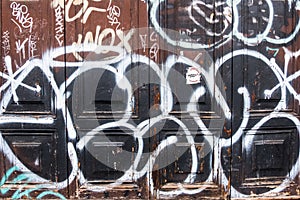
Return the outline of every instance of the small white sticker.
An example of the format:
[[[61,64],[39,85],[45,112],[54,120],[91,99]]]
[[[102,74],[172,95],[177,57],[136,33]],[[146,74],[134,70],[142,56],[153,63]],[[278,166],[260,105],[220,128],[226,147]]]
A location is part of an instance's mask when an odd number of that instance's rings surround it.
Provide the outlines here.
[[[201,77],[201,75],[200,70],[195,67],[190,67],[187,69],[186,78],[186,84],[195,84],[200,83]]]

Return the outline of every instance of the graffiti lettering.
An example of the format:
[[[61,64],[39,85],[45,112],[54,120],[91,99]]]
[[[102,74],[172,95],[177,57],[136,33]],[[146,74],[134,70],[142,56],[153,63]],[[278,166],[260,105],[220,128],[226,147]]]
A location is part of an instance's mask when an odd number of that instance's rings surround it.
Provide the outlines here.
[[[78,34],[78,37],[77,42],[74,42],[73,45],[86,44],[92,43],[100,45],[107,45],[106,43],[108,43],[108,45],[113,46],[114,45],[116,40],[116,35],[120,41],[120,43],[116,46],[125,47],[126,51],[131,51],[131,47],[129,43],[129,39],[130,40],[133,33],[133,31],[129,31],[126,35],[123,31],[119,30],[116,30],[116,31],[110,28],[107,28],[101,31],[101,26],[97,26],[96,29],[95,35],[93,38],[93,34],[91,31],[87,32],[85,36],[83,41],[82,42],[83,37],[82,34]],[[83,60],[83,58],[77,53],[75,52],[73,53],[77,60]],[[109,51],[104,51],[102,53],[106,53]]]
[[[37,45],[38,37],[35,35],[30,35],[28,45],[28,50],[29,48],[28,53],[29,54],[28,57],[31,58],[36,56],[35,52],[37,51]]]
[[[4,61],[4,58],[9,55],[11,49],[10,44],[9,38],[10,39],[9,31],[5,31],[4,33],[3,31],[2,38],[2,42],[3,56],[2,60]],[[3,71],[6,71],[7,69],[6,64],[5,66],[5,62],[2,63],[4,63],[3,68],[4,68]]]
[[[143,47],[143,52],[147,51],[146,50],[147,40],[147,34],[143,35],[141,35],[139,36],[141,41],[142,49]]]
[[[267,64],[274,74],[278,76],[279,85],[284,84],[289,80],[281,80],[279,68],[274,61],[270,60],[263,55],[255,51],[246,49],[242,50],[238,50],[223,56],[216,63],[216,71],[219,71],[224,62],[236,56],[243,55],[261,59],[261,60]],[[244,118],[242,123],[232,138],[226,139],[222,139],[221,142],[222,146],[226,146],[231,144],[237,142],[243,133],[243,129],[248,123],[250,100],[249,94],[246,88],[239,88],[238,92],[244,96]],[[279,111],[283,109],[282,105],[286,97],[282,96],[283,100],[278,103],[276,110],[270,114],[270,116],[263,119],[254,126],[255,130],[257,130],[268,120],[274,118],[283,117],[291,120],[296,124],[300,123],[297,118]],[[191,66],[201,69],[204,79],[210,80],[210,75],[205,69],[195,62],[184,57],[180,56],[174,61],[175,56],[171,56],[165,64],[168,67],[172,67],[178,62],[183,62]],[[141,62],[143,56],[135,55],[130,55],[123,58],[124,59],[120,65],[122,67],[129,65],[133,62]],[[194,115],[191,111],[191,116],[194,118],[201,130],[209,132],[208,128],[204,124],[198,115]],[[166,195],[181,194],[186,192],[184,191],[166,191],[160,190],[159,192],[162,196]],[[162,141],[159,148],[163,149],[168,144],[176,142],[173,138],[169,138],[168,141]],[[150,66],[156,69],[162,80],[160,81],[165,81],[166,73],[165,75],[157,68],[153,62]],[[135,179],[137,179],[147,173],[151,173],[147,170],[143,171],[138,171],[133,174],[136,174]],[[169,115],[168,119],[176,121],[184,130],[188,130],[180,120],[173,118]],[[80,47],[73,46],[71,47],[66,47],[66,53],[77,51]],[[78,148],[81,149],[88,140],[89,139],[84,138],[78,143]],[[77,65],[81,66],[81,61],[76,63],[62,63],[62,66],[65,65],[72,67]],[[125,123],[117,124],[112,124],[113,127],[121,125],[132,129],[131,125]],[[286,79],[292,80],[300,76],[300,72],[298,72],[291,77],[286,77]],[[226,114],[227,110],[226,101],[222,103],[219,103]],[[167,109],[163,116],[152,119],[157,121],[164,119],[168,112]],[[58,90],[56,93],[58,99],[63,102],[64,98]],[[74,131],[73,123],[69,123],[68,128],[72,133]],[[214,84],[208,87],[212,94],[216,86]],[[53,54],[52,59],[60,55],[57,51],[52,51]],[[76,74],[77,75],[68,80],[69,85],[80,74]],[[84,47],[95,50],[93,44],[88,44]],[[97,69],[100,66],[106,66],[100,63],[109,62],[104,60],[98,62]],[[191,103],[186,110],[190,111],[195,110]],[[201,192],[201,190],[190,190],[189,193],[196,193]],[[100,126],[92,132],[98,132],[103,128]],[[69,147],[72,156],[76,156],[71,147]],[[292,180],[295,176],[295,173],[291,173],[290,177]],[[286,52],[289,54],[294,55],[298,55],[298,53]],[[117,72],[115,68],[111,66],[110,70]],[[163,98],[170,98],[166,93]],[[119,180],[124,180],[127,175],[125,175]],[[139,131],[138,130],[137,135],[144,134]],[[155,154],[159,154],[160,150],[156,150]],[[296,165],[298,165],[300,161],[298,157]],[[197,166],[197,161],[194,161],[193,165]],[[195,154],[194,159],[198,158],[198,154]],[[73,121],[66,115],[67,120]],[[89,138],[93,135],[93,133],[89,133]],[[152,168],[148,164],[145,168]],[[11,94],[7,93],[8,97],[11,98]],[[218,99],[223,95],[218,94]],[[55,80],[51,80],[52,84],[54,84]],[[103,190],[107,190],[109,188],[104,187]],[[143,62],[147,63],[150,61],[146,60]],[[205,93],[199,91],[197,91],[201,94]],[[77,159],[72,159],[75,163]],[[109,50],[108,46],[102,49],[108,48],[106,49]],[[139,146],[143,147],[142,142]],[[130,100],[127,102],[131,102],[131,98],[129,97]],[[118,71],[122,71],[120,67]],[[147,131],[143,128],[143,132]],[[192,145],[194,141],[190,141]],[[192,96],[191,99],[196,98]],[[288,88],[292,87],[287,85]],[[45,73],[49,73],[46,70]],[[24,79],[27,76],[23,76]],[[192,169],[193,172],[196,169]]]
[[[30,32],[32,31],[33,23],[33,18],[31,17],[29,17],[28,8],[26,5],[22,5],[18,3],[14,2],[12,2],[10,6],[12,9],[12,16],[14,16],[17,21],[21,24],[23,28],[31,30],[30,31]],[[17,24],[13,19],[12,20]]]
[[[108,22],[109,22],[111,26],[116,26],[116,30],[119,29],[120,24],[119,18],[121,14],[120,8],[116,5],[112,5],[112,0],[110,0],[108,5],[106,9],[105,8],[95,7],[89,7],[89,0],[68,0],[66,1],[66,5],[64,5],[64,0],[53,0],[52,5],[52,7],[56,8],[60,7],[61,8],[66,8],[66,20],[67,22],[71,22],[81,18],[81,23],[85,24],[92,13],[93,12],[103,13],[107,13],[108,12],[107,16]],[[72,6],[80,6],[78,5],[82,5],[81,9],[73,16],[71,18],[70,14],[70,10]],[[95,2],[99,2],[99,0],[90,0]]]
[[[10,36],[8,31],[5,31],[4,33],[3,31],[2,40],[3,38],[2,42],[2,46],[4,54],[4,56],[7,56],[9,54],[10,50],[10,40],[9,42]]]
[[[26,57],[30,58],[35,56],[35,52],[37,51],[37,39],[36,37],[31,35],[29,38],[27,38],[23,41],[20,40],[16,41],[16,51],[20,56],[20,58],[25,59]],[[26,49],[26,43],[27,45],[27,52]],[[28,52],[27,54],[25,53]]]
[[[157,59],[159,48],[159,44],[156,42],[158,37],[157,33],[153,32],[150,35],[150,41],[153,42],[154,42],[150,49],[150,58],[153,59],[155,60],[153,61],[157,61]]]
[[[112,5],[112,0],[110,0],[110,1],[109,5],[107,9],[108,13],[107,18],[109,21],[109,22],[112,26],[116,25],[116,29],[119,29],[119,27],[121,23],[119,22],[119,18],[121,13],[120,8],[118,6]]]
[[[275,48],[271,48],[267,46],[266,49],[266,51],[270,51],[274,52],[273,56],[276,57],[279,52],[279,49]]]
[[[65,14],[66,20],[67,22],[71,22],[82,17],[81,22],[81,23],[85,24],[87,21],[90,15],[93,11],[101,13],[105,13],[107,9],[95,7],[89,7],[89,1],[87,0],[67,0],[65,5],[65,1],[63,0],[53,0],[52,5],[55,8],[59,7],[58,6],[62,8],[65,8]],[[73,16],[71,18],[70,14],[70,10],[72,6],[80,6],[78,5],[82,5],[81,9]],[[91,0],[96,2],[99,0]]]
[[[150,51],[150,58],[154,59],[154,61],[157,61],[157,56],[159,49],[159,45],[156,43],[155,43],[151,46]]]
[[[60,178],[58,183],[47,180],[37,173],[31,172],[6,141],[4,133],[0,132],[0,151],[13,167],[5,172],[0,182],[0,195],[12,194],[10,198],[31,198],[34,192],[36,198],[54,197],[63,199],[66,197],[54,191],[66,188],[70,183],[88,184],[89,180],[80,167],[79,154],[87,149],[89,144],[103,131],[122,130],[129,131],[137,145],[129,152],[130,159],[121,160],[130,167],[124,170],[118,162],[106,163],[108,167],[124,173],[112,183],[93,187],[86,187],[90,191],[99,192],[107,191],[127,181],[136,181],[147,176],[147,182],[150,193],[158,198],[170,198],[183,194],[198,194],[208,187],[189,189],[182,184],[209,183],[219,180],[226,193],[230,191],[232,197],[252,197],[252,193],[247,193],[234,183],[226,169],[229,164],[232,169],[236,158],[232,159],[224,150],[237,145],[242,154],[256,155],[250,151],[256,141],[256,135],[262,135],[266,128],[271,129],[271,120],[284,120],[289,121],[288,129],[293,129],[293,133],[288,133],[290,138],[296,138],[299,146],[300,122],[296,103],[300,102],[299,83],[300,72],[298,63],[300,52],[296,43],[299,39],[300,21],[300,0],[275,1],[271,0],[249,1],[233,0],[210,1],[198,0],[188,1],[142,0],[137,3],[149,3],[149,20],[154,29],[141,30],[131,29],[127,32],[123,30],[121,16],[124,12],[111,0],[52,0],[55,23],[53,39],[60,47],[47,47],[38,58],[39,39],[37,22],[33,21],[27,6],[15,2],[9,3],[13,18],[9,22],[16,25],[10,30],[3,25],[2,46],[5,73],[0,73],[3,83],[0,87],[1,96],[0,101],[0,125],[4,124],[10,127],[18,125],[52,126],[57,120],[46,115],[25,117],[20,115],[6,114],[10,105],[21,104],[19,88],[36,92],[41,91],[41,86],[25,83],[37,68],[51,88],[51,100],[56,99],[53,108],[63,121],[64,127],[61,131],[68,141],[66,147],[69,166],[68,177]],[[99,71],[110,72],[115,82],[115,88],[109,89],[109,93],[124,91],[123,100],[124,108],[116,118],[104,119],[99,125],[97,120],[90,120],[86,135],[81,136],[77,127],[77,116],[72,116],[76,106],[70,104],[78,101],[75,93],[84,88],[84,84],[76,85],[77,80],[90,80],[85,75],[89,73],[95,74]],[[159,157],[165,155],[165,150],[176,148],[181,145],[177,135],[167,136],[158,140],[153,151],[147,156],[143,156],[149,146],[143,138],[152,130],[158,133],[156,124],[169,120],[182,131],[189,154],[189,169],[181,175],[175,189],[164,187],[164,180],[157,188],[152,174]],[[276,183],[264,190],[262,195],[274,194],[286,190],[300,174],[300,152],[296,152],[289,161],[290,165],[279,174],[270,174],[276,178]],[[142,98],[136,99],[134,91],[150,84],[158,86],[156,92],[157,113],[138,119],[133,115],[135,106]],[[209,112],[209,117],[203,116],[200,107],[206,105],[207,95],[211,98],[210,104],[216,104],[220,113],[214,114],[213,109],[205,108],[204,112]],[[229,122],[235,126],[230,135],[214,134],[225,125],[222,120]],[[66,32],[65,25],[76,26],[78,21],[84,28],[70,34]],[[200,161],[205,157],[210,161],[204,174],[198,175],[201,165]],[[174,111],[181,102],[177,95],[182,89],[184,96],[184,106]],[[216,118],[223,123],[220,127],[216,125],[212,130],[208,123]],[[15,191],[5,183],[9,181],[20,185],[19,190]],[[87,84],[86,90],[101,89],[95,80],[95,84]],[[115,157],[124,150],[121,143],[117,143],[118,149],[112,152]],[[99,14],[104,16],[100,20],[89,24],[93,15]],[[196,132],[204,139],[196,144],[192,132]],[[100,53],[102,59],[90,61],[88,56]],[[42,183],[38,186],[27,189],[22,183]],[[205,153],[198,151],[199,143],[206,143]],[[137,74],[142,83],[129,80]],[[230,87],[224,86],[219,82],[228,80]],[[141,50],[150,54],[141,55],[134,50]],[[261,178],[259,172],[254,177],[250,176],[246,179]],[[167,21],[177,16],[178,23]],[[236,109],[232,102],[241,105],[242,109]],[[107,101],[116,102],[113,95]],[[68,44],[64,44],[65,34],[68,39]],[[249,62],[249,66],[243,66],[245,60]],[[68,59],[71,53],[77,58]],[[154,80],[146,81],[153,74]],[[138,105],[143,112],[145,105]],[[177,30],[166,29],[167,25]],[[183,86],[190,87],[191,91],[186,90]],[[142,73],[144,69],[152,74]],[[208,62],[212,54],[214,60]],[[184,117],[176,117],[182,112]],[[266,110],[260,108],[267,104]],[[176,80],[172,79],[176,71]],[[278,135],[282,135],[281,126]],[[269,79],[264,79],[264,72]],[[61,71],[62,66],[67,74]],[[62,73],[64,78],[57,77]],[[190,128],[189,122],[195,126]],[[255,99],[260,97],[258,104]],[[71,103],[66,106],[66,100]],[[81,122],[86,120],[80,117]],[[75,33],[77,38],[72,38]],[[36,159],[33,164],[38,163]],[[238,173],[239,169],[233,172]]]
[[[150,58],[154,60],[155,61],[157,61],[158,54],[159,50],[159,46],[158,42],[156,42],[158,39],[158,35],[154,32],[152,32],[149,37],[149,41],[147,41],[148,35],[146,34],[141,34],[139,35],[142,47],[144,52],[146,51],[146,46],[149,46],[148,42],[152,44],[149,51]]]
[[[218,36],[225,33],[227,29],[228,29],[231,22],[232,21],[230,17],[228,19],[223,16],[230,16],[232,15],[225,11],[230,11],[231,9],[227,7],[223,7],[225,4],[225,2],[216,3],[216,5],[211,5],[206,3],[202,1],[193,1],[189,8],[189,16],[192,21],[200,28],[204,30],[205,30],[206,34],[210,36],[214,36],[212,35]],[[222,29],[221,30],[217,32],[213,32],[213,29],[208,27],[211,23],[213,25],[218,23],[224,23],[221,25],[217,25],[222,27]],[[201,20],[202,16],[204,18],[203,21],[205,21],[206,26],[205,27],[197,20]],[[222,12],[218,12],[218,7],[224,9],[224,11]],[[204,10],[211,10],[211,13],[204,12]],[[217,11],[213,11],[214,8]],[[199,15],[196,18],[195,15]]]
[[[55,22],[56,20],[55,29],[55,38],[59,45],[60,46],[62,46],[63,42],[64,30],[63,17],[62,8],[59,6],[55,8],[55,18],[56,16]]]
[[[28,41],[30,39],[26,38],[25,40],[21,42],[20,40],[16,41],[16,52],[20,54],[20,56],[21,54],[23,59],[27,58],[26,57],[25,50],[25,45]]]

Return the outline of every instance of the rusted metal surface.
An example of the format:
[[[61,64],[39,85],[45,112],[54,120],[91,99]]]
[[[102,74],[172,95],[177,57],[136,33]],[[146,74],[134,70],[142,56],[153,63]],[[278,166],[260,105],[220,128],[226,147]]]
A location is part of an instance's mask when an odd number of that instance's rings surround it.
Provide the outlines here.
[[[299,96],[299,56],[300,2],[296,0],[233,0],[229,1],[195,0],[40,0],[23,1],[2,0],[1,4],[0,125],[0,198],[114,199],[299,199],[300,147]]]

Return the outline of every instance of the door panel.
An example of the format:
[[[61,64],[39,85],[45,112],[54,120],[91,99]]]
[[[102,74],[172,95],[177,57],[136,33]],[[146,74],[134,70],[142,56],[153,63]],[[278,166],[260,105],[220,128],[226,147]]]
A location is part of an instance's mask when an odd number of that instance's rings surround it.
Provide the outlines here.
[[[170,144],[165,151],[166,152],[162,151],[157,159],[157,163],[172,163],[163,168],[162,170],[160,179],[165,188],[168,187],[165,185],[169,183],[173,183],[184,182],[191,174],[197,178],[195,178],[195,183],[199,183],[207,181],[213,181],[210,173],[212,169],[212,161],[213,157],[211,147],[209,142],[213,142],[213,136],[206,136],[199,134],[195,133],[191,136],[194,137],[195,145],[195,152],[193,148],[192,150],[190,144],[185,136],[184,132],[180,132],[178,138],[178,142],[174,144]],[[167,132],[160,135],[164,138],[162,140],[175,135],[173,131],[166,131]],[[192,174],[191,170],[195,164],[196,162],[199,167]],[[207,141],[206,138],[210,138],[208,139],[212,141]]]
[[[84,152],[84,161],[83,165],[82,170],[88,180],[92,182],[101,181],[106,180],[106,182],[113,181],[118,179],[124,175],[124,172],[128,171],[134,159],[134,154],[137,148],[136,142],[132,135],[127,132],[123,135],[117,132],[110,132],[105,133],[105,136],[97,135],[99,136],[90,136],[89,141],[86,145],[86,149]]]
[[[46,76],[37,66],[29,73],[28,73],[27,77],[22,80],[22,83],[26,85],[25,87],[19,86],[16,90],[15,95],[13,94],[12,98],[6,108],[4,113],[11,114],[15,114],[18,112],[19,114],[23,113],[38,114],[50,114],[54,112],[53,108],[51,106],[52,91],[51,87],[48,83]],[[36,89],[34,91],[30,90],[27,88],[28,86]],[[17,102],[13,101],[15,96],[18,100]]]
[[[266,131],[259,131],[254,135],[250,133],[245,133],[243,140],[243,145],[245,150],[243,156],[245,161],[243,169],[244,171],[245,182],[254,178],[260,179],[269,178],[268,182],[273,180],[271,179],[284,179],[291,169],[293,164],[296,160],[297,150],[297,136],[294,130],[270,130]],[[248,141],[252,140],[252,144],[248,142]]]
[[[51,180],[55,180],[54,174],[57,169],[55,159],[55,154],[54,152],[56,148],[56,144],[53,137],[55,133],[47,132],[21,132],[10,132],[4,131],[2,133],[5,139],[13,152],[28,169],[28,170],[33,172],[39,174],[46,179]],[[13,166],[17,165],[17,161],[10,163],[5,167],[7,171],[10,167],[8,166]]]

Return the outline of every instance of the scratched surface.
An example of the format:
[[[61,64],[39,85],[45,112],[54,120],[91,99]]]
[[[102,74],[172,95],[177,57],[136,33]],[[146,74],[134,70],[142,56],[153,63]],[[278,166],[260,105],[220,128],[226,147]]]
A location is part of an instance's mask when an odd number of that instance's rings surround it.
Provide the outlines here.
[[[135,199],[296,199],[300,198],[300,154],[299,150],[300,118],[300,79],[299,54],[300,4],[299,0],[137,0],[48,0],[14,1],[2,0],[1,4],[0,97],[0,198],[22,199],[27,198],[50,199],[114,198]]]

